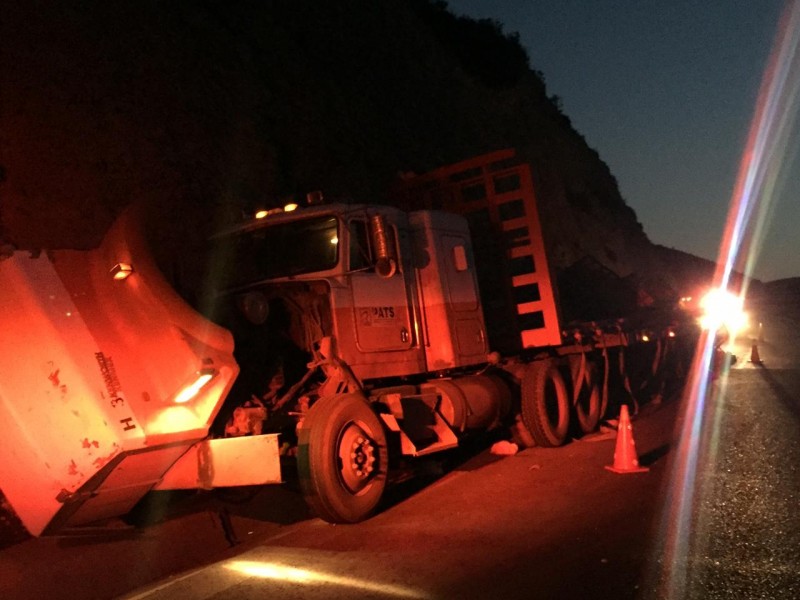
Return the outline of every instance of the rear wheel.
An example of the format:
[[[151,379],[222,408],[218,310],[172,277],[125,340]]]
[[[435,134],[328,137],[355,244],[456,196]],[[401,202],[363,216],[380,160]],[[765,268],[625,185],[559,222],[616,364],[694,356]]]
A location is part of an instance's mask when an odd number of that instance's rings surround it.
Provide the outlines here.
[[[386,485],[388,456],[385,433],[379,420],[362,394],[354,393],[321,398],[311,407],[300,428],[297,459],[301,486],[306,502],[319,517],[331,523],[355,523],[367,518],[377,507]]]
[[[584,365],[584,371],[582,379],[575,384],[579,390],[574,403],[576,421],[575,425],[579,433],[584,434],[590,433],[596,429],[601,417],[601,395],[596,375],[597,371],[593,364],[587,361]],[[580,361],[572,361],[570,366],[573,383],[580,374]]]
[[[570,404],[565,383],[555,363],[549,359],[528,364],[523,375],[521,394],[521,414],[523,423],[539,446],[554,447],[562,445],[567,437],[570,419]]]

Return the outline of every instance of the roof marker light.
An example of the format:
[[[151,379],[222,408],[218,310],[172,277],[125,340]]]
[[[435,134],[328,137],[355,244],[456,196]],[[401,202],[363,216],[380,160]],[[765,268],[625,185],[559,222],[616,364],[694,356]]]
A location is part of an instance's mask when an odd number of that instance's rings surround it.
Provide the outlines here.
[[[258,210],[255,214],[255,219],[262,219],[266,217],[269,213],[269,211],[264,209],[260,209],[262,210]]]
[[[113,279],[120,281],[125,279],[129,277],[134,271],[132,265],[125,263],[117,263],[110,271]]]
[[[291,212],[297,209],[299,204],[295,203],[287,203],[282,209],[286,212]]]

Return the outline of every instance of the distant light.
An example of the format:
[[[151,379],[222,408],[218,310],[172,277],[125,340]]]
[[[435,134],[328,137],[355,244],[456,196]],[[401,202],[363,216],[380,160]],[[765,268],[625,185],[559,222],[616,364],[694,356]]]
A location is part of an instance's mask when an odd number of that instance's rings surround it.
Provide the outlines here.
[[[338,244],[339,241],[337,236],[333,236],[330,241],[331,244],[334,245]]]
[[[297,209],[298,208],[298,204],[294,203],[289,203],[284,206],[283,209],[286,212],[291,212]]]
[[[649,335],[646,334],[642,334],[641,336],[641,340],[644,342],[649,342],[650,340],[650,339]]]
[[[129,277],[134,271],[132,265],[125,263],[117,263],[110,271],[111,274],[114,280],[120,281],[125,279]]]
[[[262,210],[258,210],[255,214],[255,218],[258,219],[262,219],[266,217],[269,213],[269,211],[264,209],[260,209]]]
[[[677,337],[676,336],[676,333],[673,331],[669,331],[668,333],[668,337],[673,338]]]
[[[214,370],[204,370],[197,373],[197,378],[191,383],[182,389],[174,398],[174,402],[179,404],[187,402],[196,396],[205,385],[212,379],[215,374]]]
[[[731,337],[735,337],[737,332],[747,325],[747,315],[743,309],[743,299],[724,289],[712,289],[699,301],[704,313],[700,319],[701,326],[710,331],[716,331],[724,327],[728,330]]]

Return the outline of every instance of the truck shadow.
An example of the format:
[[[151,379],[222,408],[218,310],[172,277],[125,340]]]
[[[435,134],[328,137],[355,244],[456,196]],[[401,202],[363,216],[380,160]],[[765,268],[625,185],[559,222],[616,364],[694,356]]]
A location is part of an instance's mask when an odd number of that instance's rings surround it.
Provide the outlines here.
[[[489,450],[494,442],[509,439],[511,434],[505,427],[488,432],[484,432],[463,440],[459,446],[450,450],[429,456],[409,459],[397,469],[387,488],[380,506],[381,512],[414,496],[450,473],[458,471],[476,471],[507,457],[490,454]]]
[[[667,443],[640,455],[638,461],[640,465],[649,467],[668,454],[671,447],[671,444]]]

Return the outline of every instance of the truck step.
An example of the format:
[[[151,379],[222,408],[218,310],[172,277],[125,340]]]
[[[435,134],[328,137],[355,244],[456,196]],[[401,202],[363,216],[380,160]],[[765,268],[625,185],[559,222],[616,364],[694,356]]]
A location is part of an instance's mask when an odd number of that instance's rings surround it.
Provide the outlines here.
[[[434,424],[426,429],[436,437],[428,435],[423,437],[417,436],[413,439],[405,432],[396,418],[390,414],[379,414],[389,430],[399,434],[401,443],[401,451],[403,455],[414,456],[422,456],[448,449],[458,447],[458,440],[453,432],[441,416],[436,411],[432,412]]]

